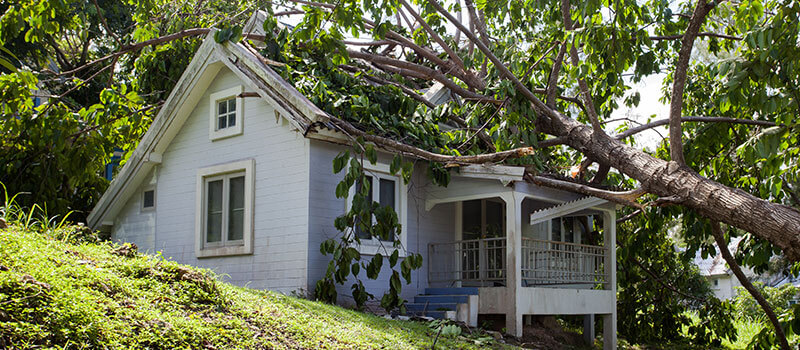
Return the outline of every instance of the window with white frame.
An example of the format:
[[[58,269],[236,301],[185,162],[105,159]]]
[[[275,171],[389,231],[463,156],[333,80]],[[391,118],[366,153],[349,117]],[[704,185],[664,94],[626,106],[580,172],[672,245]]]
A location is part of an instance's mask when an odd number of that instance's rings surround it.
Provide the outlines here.
[[[240,96],[243,91],[243,86],[234,87],[210,94],[209,108],[210,112],[209,121],[209,135],[211,140],[215,140],[242,134],[243,128],[243,100]]]
[[[198,257],[251,254],[253,235],[252,225],[254,180],[253,176],[254,160],[244,160],[200,169],[198,173],[197,184],[196,249]]]
[[[388,165],[380,164],[365,164],[365,182],[369,184],[370,189],[367,200],[377,202],[382,206],[389,206],[393,208],[397,214],[398,220],[402,229],[406,230],[406,210],[407,186],[400,177],[390,174]],[[360,252],[364,254],[374,254],[379,251],[384,254],[380,249],[381,241],[389,244],[383,244],[391,253],[391,242],[395,239],[393,231],[386,241],[370,237],[368,233],[361,230],[356,225],[356,234],[361,241]],[[351,191],[347,201],[348,209],[356,190],[360,190],[362,185],[360,180],[351,189]],[[405,247],[407,235],[402,230],[399,238],[404,248]],[[373,224],[375,219],[373,216]]]

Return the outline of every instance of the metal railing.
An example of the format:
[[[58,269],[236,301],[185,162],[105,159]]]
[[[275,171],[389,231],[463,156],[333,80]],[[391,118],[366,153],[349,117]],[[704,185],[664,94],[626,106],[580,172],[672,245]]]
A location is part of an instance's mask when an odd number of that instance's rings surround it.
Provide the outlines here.
[[[429,244],[428,260],[429,282],[444,283],[452,285],[459,281],[465,286],[506,286],[506,237],[499,238],[493,238],[466,240],[444,243],[433,243]]]
[[[604,265],[607,247],[562,242],[522,238],[522,286],[537,286],[579,284],[595,286],[606,283],[607,277],[604,271]]]

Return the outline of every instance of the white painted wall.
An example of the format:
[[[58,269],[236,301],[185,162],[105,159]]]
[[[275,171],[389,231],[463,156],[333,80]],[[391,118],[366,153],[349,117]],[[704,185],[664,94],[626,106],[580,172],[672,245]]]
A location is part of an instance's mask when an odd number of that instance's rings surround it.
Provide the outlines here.
[[[111,234],[113,240],[120,243],[127,242],[136,244],[139,251],[143,252],[154,253],[155,243],[156,211],[142,211],[141,209],[144,189],[150,187],[150,181],[145,181],[145,183],[138,187],[133,196],[128,199],[119,216],[115,218]],[[145,178],[150,179],[154,178],[152,172]]]
[[[332,159],[346,147],[312,139],[311,144],[310,160],[309,235],[309,257],[308,290],[312,292],[317,281],[323,277],[331,257],[322,255],[319,251],[320,244],[323,240],[336,237],[340,234],[333,225],[334,219],[345,212],[345,200],[335,198],[335,187],[344,174],[332,175]],[[408,186],[407,227],[403,227],[403,234],[407,235],[407,249],[413,253],[421,253],[423,257],[423,267],[412,274],[412,284],[403,286],[402,297],[408,300],[423,292],[427,284],[427,247],[430,242],[447,242],[453,239],[454,206],[450,204],[440,205],[430,211],[426,211],[424,201],[426,194],[433,186],[426,177],[425,163],[418,163],[411,181]],[[387,258],[379,280],[368,280],[362,268],[361,278],[369,292],[379,298],[388,290],[388,282],[389,272]],[[352,279],[337,289],[340,303],[352,303],[351,290]],[[381,156],[378,161],[388,164],[392,158]]]
[[[153,248],[168,258],[179,262],[212,269],[228,280],[236,284],[288,293],[305,287],[307,282],[309,170],[308,156],[310,143],[300,134],[292,130],[284,120],[276,121],[273,109],[259,98],[244,98],[244,134],[212,142],[209,138],[209,94],[243,84],[232,72],[223,67],[199,101],[177,135],[163,154],[162,164],[158,167],[157,198],[157,217]],[[195,255],[195,223],[196,175],[199,168],[250,158],[255,159],[254,248],[254,254],[250,255],[198,259]],[[123,225],[115,225],[115,239],[128,240],[135,221],[139,219],[127,209],[116,219]],[[253,90],[245,85],[245,92]]]
[[[724,300],[732,298],[736,296],[736,287],[740,287],[741,284],[738,279],[728,274],[720,275],[706,276],[711,286],[711,288],[717,298],[721,300]],[[715,279],[717,281],[717,285],[715,287],[714,283]]]

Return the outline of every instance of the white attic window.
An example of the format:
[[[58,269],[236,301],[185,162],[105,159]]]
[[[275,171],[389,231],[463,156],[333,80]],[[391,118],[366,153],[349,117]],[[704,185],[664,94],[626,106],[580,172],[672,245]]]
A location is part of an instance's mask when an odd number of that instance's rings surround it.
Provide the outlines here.
[[[227,89],[210,94],[209,101],[209,137],[212,141],[242,134],[243,130],[243,99],[239,96],[243,91],[242,85]]]

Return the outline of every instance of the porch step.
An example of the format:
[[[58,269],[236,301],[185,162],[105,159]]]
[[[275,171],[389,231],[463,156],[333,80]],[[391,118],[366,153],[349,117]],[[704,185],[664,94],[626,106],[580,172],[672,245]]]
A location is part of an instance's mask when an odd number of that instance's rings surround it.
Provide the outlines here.
[[[455,287],[451,288],[425,288],[425,295],[479,295],[479,289],[476,287]]]
[[[467,303],[469,300],[469,295],[418,295],[414,297],[414,303],[427,303],[431,304],[452,303],[456,304]]]
[[[406,315],[411,316],[425,316],[440,319],[447,319],[464,322],[471,326],[477,326],[478,288],[470,287],[464,288],[425,288],[425,294],[415,296],[412,303],[406,303]]]
[[[457,307],[457,303],[407,303],[406,308],[408,312],[419,312],[426,311],[424,312],[439,311],[455,311]]]

